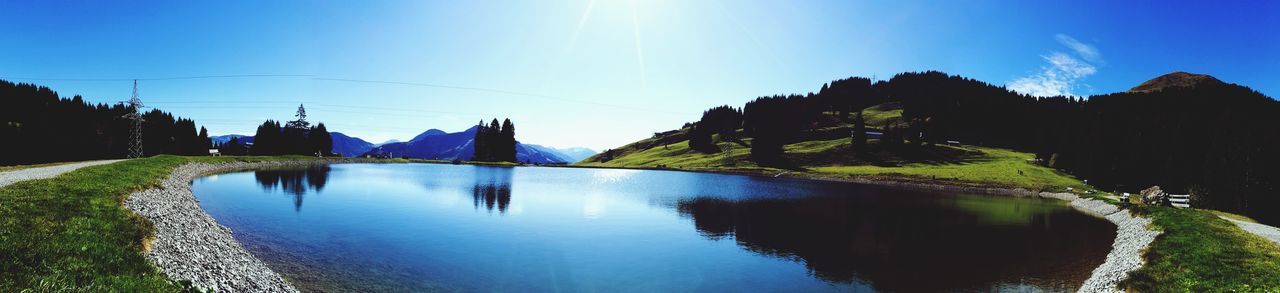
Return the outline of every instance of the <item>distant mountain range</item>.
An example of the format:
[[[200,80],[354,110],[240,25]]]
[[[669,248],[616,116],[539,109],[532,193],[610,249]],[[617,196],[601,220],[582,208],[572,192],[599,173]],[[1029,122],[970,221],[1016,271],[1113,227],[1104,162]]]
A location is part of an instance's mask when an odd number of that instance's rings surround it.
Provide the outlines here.
[[[252,142],[253,136],[249,136],[236,134],[225,135],[213,136],[209,137],[214,144],[224,144],[228,142],[233,138],[238,138],[242,142]]]
[[[401,142],[400,140],[396,139],[392,139],[379,143],[373,144],[374,147],[392,143],[396,143]]]
[[[396,142],[374,147],[365,154],[372,155],[384,155],[398,157],[404,157],[445,160],[470,160],[474,153],[473,141],[477,128],[473,127],[461,132],[451,133],[436,129],[428,130],[416,136],[408,142]],[[553,148],[517,142],[516,148],[517,160],[521,162],[534,163],[573,163],[585,158],[582,154],[591,150],[576,148],[570,153],[565,153]]]
[[[598,153],[597,151],[582,147],[561,148],[545,147],[530,144],[533,146],[545,148],[560,154],[562,158],[567,159],[571,163],[578,162],[583,160]]]
[[[331,132],[334,153],[349,157],[367,155],[388,155],[396,157],[404,157],[447,160],[469,160],[474,152],[473,139],[477,128],[473,127],[462,132],[450,133],[437,129],[430,129],[416,136],[408,142],[392,140],[379,144],[374,144],[359,138],[346,135],[340,132]],[[516,143],[517,161],[533,163],[572,163],[580,161],[595,154],[595,151],[585,148],[570,148],[560,149],[532,144]],[[238,138],[241,143],[250,143],[254,141],[254,136],[231,134],[209,137],[217,144],[227,143],[233,138]]]

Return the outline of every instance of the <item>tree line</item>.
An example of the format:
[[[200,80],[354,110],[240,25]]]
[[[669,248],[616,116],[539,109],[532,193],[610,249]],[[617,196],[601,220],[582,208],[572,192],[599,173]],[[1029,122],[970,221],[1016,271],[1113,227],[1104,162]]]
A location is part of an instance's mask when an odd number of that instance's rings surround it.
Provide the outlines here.
[[[495,117],[490,124],[485,125],[484,121],[480,121],[477,126],[477,130],[473,142],[474,152],[471,161],[494,162],[517,162],[515,132],[515,127],[509,119],[505,119],[500,125]]]
[[[1034,153],[1047,165],[1065,171],[1106,190],[1136,191],[1156,184],[1175,192],[1192,194],[1197,206],[1249,214],[1267,221],[1280,221],[1280,199],[1275,195],[1280,181],[1280,153],[1273,151],[1280,148],[1280,103],[1249,88],[1213,80],[1190,87],[1172,87],[1152,92],[1125,92],[1087,97],[1036,97],[1017,93],[1006,88],[963,77],[930,71],[901,73],[886,81],[873,82],[864,78],[841,79],[824,85],[816,94],[759,97],[745,104],[738,116],[727,114],[736,110],[726,105],[707,110],[699,121],[690,124],[690,148],[707,153],[718,152],[709,136],[714,133],[728,133],[724,129],[741,129],[741,134],[752,139],[750,157],[761,164],[785,164],[782,146],[809,138],[835,122],[854,123],[853,145],[865,143],[867,129],[859,112],[867,107],[887,102],[901,102],[903,121],[883,127],[879,144],[887,149],[910,149],[957,140],[966,144],[1005,148]]]
[[[219,147],[226,155],[299,155],[332,156],[332,150],[333,146],[332,137],[323,123],[319,123],[312,127],[306,119],[305,109],[301,104],[296,115],[297,119],[283,124],[273,120],[268,120],[257,127],[252,145],[240,142],[238,137]]]
[[[0,165],[31,164],[65,161],[123,158],[128,154],[133,121],[122,117],[134,111],[123,104],[91,104],[78,95],[71,98],[63,98],[50,88],[31,84],[0,81],[0,100],[5,106],[0,107],[0,135],[6,143],[0,143]],[[142,132],[144,155],[170,154],[181,155],[205,155],[211,145],[206,128],[197,126],[193,120],[175,117],[171,114],[157,109],[143,112]]]

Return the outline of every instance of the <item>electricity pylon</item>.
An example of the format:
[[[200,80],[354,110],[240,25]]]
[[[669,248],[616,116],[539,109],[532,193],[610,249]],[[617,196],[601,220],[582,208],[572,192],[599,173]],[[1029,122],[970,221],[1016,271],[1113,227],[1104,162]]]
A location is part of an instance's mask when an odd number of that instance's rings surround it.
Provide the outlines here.
[[[139,158],[144,155],[142,137],[142,124],[144,120],[139,111],[144,106],[138,95],[137,80],[134,80],[132,97],[127,103],[131,112],[123,117],[132,121],[132,128],[130,133],[129,150],[128,158]]]

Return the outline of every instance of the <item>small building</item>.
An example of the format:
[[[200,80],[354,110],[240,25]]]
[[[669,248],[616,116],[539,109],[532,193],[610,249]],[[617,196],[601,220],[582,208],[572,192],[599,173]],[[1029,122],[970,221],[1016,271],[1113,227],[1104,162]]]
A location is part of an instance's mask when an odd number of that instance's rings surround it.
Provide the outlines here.
[[[220,151],[219,149],[209,149],[208,152],[210,156],[221,156]]]

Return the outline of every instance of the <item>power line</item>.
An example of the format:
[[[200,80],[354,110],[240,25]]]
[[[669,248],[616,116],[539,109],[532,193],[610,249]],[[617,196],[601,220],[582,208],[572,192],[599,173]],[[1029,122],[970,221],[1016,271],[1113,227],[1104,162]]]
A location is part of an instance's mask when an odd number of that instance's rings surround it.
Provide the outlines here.
[[[449,89],[495,93],[509,95],[530,97],[567,102],[586,104],[632,110],[677,115],[688,115],[693,113],[685,113],[606,103],[568,98],[558,96],[488,88],[449,85],[443,84],[396,81],[356,79],[322,77],[309,74],[235,74],[233,75],[210,75],[142,78],[61,78],[39,77],[0,77],[0,79],[13,80],[67,81],[105,82],[124,81],[158,81],[226,78],[259,78],[268,77],[291,78],[309,78],[313,80],[376,84],[400,85]]]
[[[138,81],[136,80],[149,81],[180,80],[195,79],[234,78],[246,78],[269,77],[314,77],[314,75],[294,74],[240,74],[236,75],[213,75],[191,76],[167,77],[139,78],[56,78],[34,77],[0,77],[0,79],[13,80],[32,80],[55,81],[90,81],[94,82],[127,81]]]
[[[524,96],[570,102],[588,104],[634,110],[679,115],[685,115],[690,113],[682,113],[658,110],[613,104],[566,98],[557,96],[495,89],[472,87],[457,86],[438,84],[410,82],[371,80],[315,77],[314,80],[334,81],[358,83],[387,84],[427,87],[475,91],[497,93],[511,95]]]

